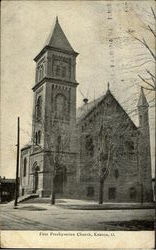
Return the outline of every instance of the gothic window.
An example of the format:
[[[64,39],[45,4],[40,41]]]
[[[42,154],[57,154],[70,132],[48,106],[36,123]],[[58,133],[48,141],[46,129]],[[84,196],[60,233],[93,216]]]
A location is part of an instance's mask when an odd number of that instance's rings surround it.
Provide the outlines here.
[[[130,140],[129,140],[125,142],[127,151],[127,153],[132,154],[134,154],[135,147],[134,146],[134,142]]]
[[[56,114],[57,118],[62,119],[66,117],[67,113],[67,109],[66,105],[67,105],[65,96],[61,94],[58,94],[56,97]]]
[[[57,144],[56,145],[57,151],[60,151],[61,147],[62,138],[61,135],[58,135],[57,138]]]
[[[135,188],[133,187],[132,186],[129,190],[129,193],[130,199],[136,199],[136,195],[137,193]]]
[[[33,163],[32,170],[33,173],[40,170],[40,169],[38,165],[37,161],[36,161]]]
[[[38,71],[38,79],[39,81],[42,80],[44,73],[44,69],[43,65],[40,65]]]
[[[65,166],[63,166],[63,180],[65,184],[67,181],[67,170]]]
[[[62,67],[62,77],[66,77],[66,67],[64,67],[66,66]]]
[[[105,138],[105,143],[104,144],[106,153],[108,154],[108,147],[109,139],[107,133],[104,138]]]
[[[93,197],[94,195],[94,187],[90,186],[88,187],[87,188],[87,196],[89,197]]]
[[[54,60],[53,65],[53,72],[54,76],[61,78],[69,78],[69,73],[70,75],[69,68],[70,70],[69,65],[68,63],[63,61],[64,60]]]
[[[35,143],[37,146],[38,142],[38,133],[36,131],[35,136]]]
[[[112,187],[110,188],[109,188],[108,192],[108,196],[109,200],[114,200],[116,197],[116,188]]]
[[[41,119],[41,115],[42,111],[41,113],[42,109],[42,98],[40,95],[37,100],[36,107],[36,119],[39,120]]]
[[[94,152],[94,146],[92,137],[89,135],[86,136],[86,141],[85,145],[86,149],[88,155],[93,156]]]
[[[119,176],[119,170],[117,169],[115,169],[114,174],[115,178],[117,179]]]
[[[60,76],[60,66],[58,64],[56,67],[56,76]]]
[[[37,143],[40,144],[41,142],[41,131],[38,131],[37,138]]]
[[[143,117],[141,113],[139,116],[140,124],[144,123],[143,122]]]
[[[22,190],[22,196],[24,196],[25,191],[23,187]]]
[[[27,160],[28,159],[24,158],[24,162],[23,173],[24,178],[26,176],[27,166]]]
[[[99,138],[100,154],[100,161],[103,162],[107,160],[108,160],[108,151],[109,153],[108,145],[109,143],[108,136],[109,135],[105,134],[105,132],[103,128],[102,126],[99,134]]]

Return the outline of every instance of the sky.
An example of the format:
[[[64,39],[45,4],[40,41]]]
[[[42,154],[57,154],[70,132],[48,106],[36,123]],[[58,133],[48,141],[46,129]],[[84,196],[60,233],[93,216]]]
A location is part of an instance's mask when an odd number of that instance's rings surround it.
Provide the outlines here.
[[[154,51],[154,42],[148,30],[146,29],[147,25],[153,25],[153,19],[150,8],[155,5],[153,1],[65,1],[2,1],[1,8],[1,115],[1,175],[10,178],[15,178],[16,160],[16,150],[17,118],[19,115],[21,123],[21,128],[20,143],[21,147],[30,140],[31,134],[32,109],[33,95],[32,88],[35,83],[35,63],[33,59],[41,50],[49,34],[57,16],[60,24],[73,48],[79,53],[77,60],[77,80],[79,84],[77,91],[77,107],[82,105],[83,96],[88,97],[89,101],[93,100],[106,92],[108,80],[110,83],[110,89],[116,98],[130,115],[135,124],[138,125],[138,119],[136,107],[141,83],[138,74],[147,77],[144,70],[148,69],[154,72],[154,65],[150,53],[137,41],[128,32],[130,29],[131,33],[141,39],[143,36]],[[153,176],[154,174],[154,102],[153,104],[154,94],[150,91],[145,91],[146,96],[150,106],[149,112],[151,139],[152,156]]]

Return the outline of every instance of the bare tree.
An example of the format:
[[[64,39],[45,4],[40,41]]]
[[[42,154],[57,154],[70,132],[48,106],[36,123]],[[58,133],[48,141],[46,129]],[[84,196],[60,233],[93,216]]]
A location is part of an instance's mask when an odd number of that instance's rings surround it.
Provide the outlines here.
[[[136,158],[137,162],[138,162],[137,158],[137,154],[136,154],[138,146],[138,137],[139,135],[137,130],[132,129],[132,123],[127,115],[124,111],[123,113],[119,113],[116,115],[112,114],[108,119],[106,115],[105,119],[102,117],[98,125],[98,142],[99,146],[95,153],[93,163],[93,169],[98,168],[99,182],[99,204],[103,204],[103,197],[104,183],[110,173],[111,167],[113,165],[118,166],[119,162],[125,161],[127,155],[132,153]],[[118,177],[118,171],[115,172],[117,179]],[[141,177],[139,174],[139,181],[141,184]],[[129,145],[125,143],[129,141]],[[140,171],[140,169],[137,170]]]
[[[146,69],[146,72],[149,78],[147,80],[146,78],[139,75],[138,76],[146,85],[141,87],[143,87],[145,89],[153,91],[156,91],[156,78],[155,74],[150,71],[151,70]],[[144,37],[141,39],[133,35],[133,32],[130,31],[132,30],[128,30],[128,33],[136,40],[142,44],[149,52],[152,58],[153,60],[154,58],[154,63],[156,63],[156,56],[155,51],[152,50],[152,49],[148,43],[144,38]],[[146,31],[147,29],[154,38],[155,41],[156,39],[156,31],[150,26],[152,25],[147,25]],[[156,23],[156,15],[152,7],[151,6],[151,11],[153,16],[154,22],[154,26]],[[156,41],[155,42],[156,44]]]
[[[59,171],[66,171],[63,167],[65,162],[65,157],[67,160],[68,154],[65,153],[69,150],[70,137],[69,128],[69,124],[65,121],[65,117],[58,117],[58,116],[57,112],[53,112],[52,116],[46,115],[46,118],[42,118],[38,121],[40,125],[40,128],[42,132],[42,137],[44,138],[45,144],[39,143],[37,138],[36,137],[35,133],[35,129],[33,129],[32,139],[33,145],[37,149],[35,150],[45,151],[47,152],[48,160],[51,170],[52,175],[51,186],[51,204],[55,204],[55,194],[56,196],[55,183],[56,175],[57,175]],[[35,126],[36,122],[36,121],[32,122]]]

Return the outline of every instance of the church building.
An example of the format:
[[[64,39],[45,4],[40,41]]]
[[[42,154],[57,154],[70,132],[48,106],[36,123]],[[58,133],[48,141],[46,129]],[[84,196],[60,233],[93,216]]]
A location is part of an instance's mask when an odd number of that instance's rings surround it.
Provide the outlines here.
[[[78,84],[76,80],[76,58],[78,54],[72,47],[68,41],[59,23],[58,18],[56,18],[56,23],[43,48],[34,60],[36,63],[36,71],[35,84],[33,88],[34,100],[33,104],[32,127],[32,135],[31,142],[21,149],[20,180],[20,194],[23,195],[35,193],[41,197],[50,197],[53,191],[59,198],[67,198],[99,200],[99,196],[104,202],[149,202],[153,200],[152,193],[151,160],[148,109],[148,104],[142,88],[137,106],[139,118],[139,127],[136,126],[111,92],[109,85],[106,93],[90,103],[86,97],[82,107],[76,109],[76,91]]]

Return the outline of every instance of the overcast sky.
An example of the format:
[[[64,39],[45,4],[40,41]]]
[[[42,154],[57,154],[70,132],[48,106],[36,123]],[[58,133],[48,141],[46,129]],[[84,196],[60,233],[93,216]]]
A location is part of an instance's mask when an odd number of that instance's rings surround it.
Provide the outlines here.
[[[35,63],[33,59],[40,51],[50,32],[57,15],[59,18],[59,22],[74,50],[80,53],[77,59],[77,81],[80,83],[77,91],[77,106],[81,106],[83,97],[81,92],[91,100],[100,96],[106,91],[108,80],[110,83],[110,88],[112,92],[118,100],[130,115],[134,122],[138,125],[136,106],[138,98],[139,88],[141,82],[137,75],[140,74],[144,76],[146,68],[154,72],[154,66],[149,53],[141,44],[134,40],[127,32],[130,29],[133,33],[139,37],[145,37],[149,44],[154,50],[154,43],[146,28],[146,24],[152,24],[153,20],[150,8],[154,5],[154,1],[128,1],[128,5],[123,1],[35,1],[2,1],[2,7],[1,11],[2,17],[2,39],[1,43],[2,49],[1,80],[2,78],[1,93],[1,109],[2,113],[1,136],[1,165],[2,167],[1,176],[11,177],[15,177],[16,157],[16,128],[17,116],[20,116],[21,122],[21,146],[25,144],[30,140],[31,134],[32,101],[33,93],[31,89],[35,83]],[[150,120],[152,155],[152,163],[154,169],[154,112],[153,101],[154,95],[148,91],[144,91],[150,104]]]

